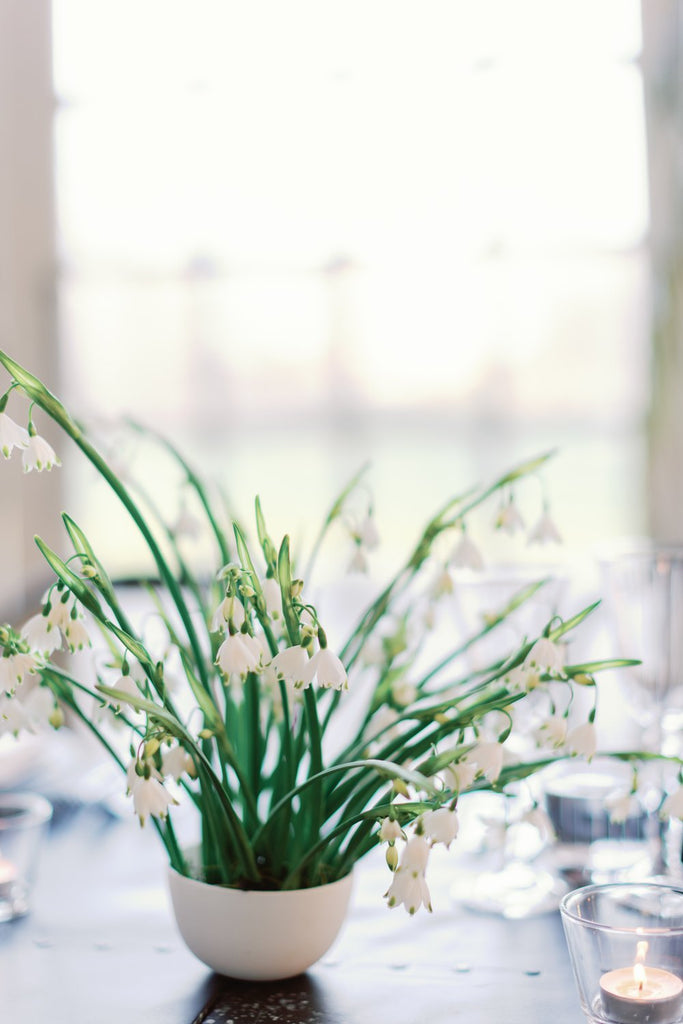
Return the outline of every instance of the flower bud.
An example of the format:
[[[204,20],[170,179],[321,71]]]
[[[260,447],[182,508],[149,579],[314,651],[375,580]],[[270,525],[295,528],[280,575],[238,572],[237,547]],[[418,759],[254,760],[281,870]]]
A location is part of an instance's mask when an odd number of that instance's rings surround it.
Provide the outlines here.
[[[152,738],[147,740],[144,747],[144,755],[146,758],[150,758],[154,756],[159,749],[160,743],[157,738]]]
[[[394,872],[398,866],[399,856],[396,846],[392,844],[393,845],[388,846],[386,852],[386,862],[391,871]]]
[[[48,720],[49,724],[56,730],[63,726],[65,719],[64,713],[61,707],[55,705],[53,712],[49,715]]]

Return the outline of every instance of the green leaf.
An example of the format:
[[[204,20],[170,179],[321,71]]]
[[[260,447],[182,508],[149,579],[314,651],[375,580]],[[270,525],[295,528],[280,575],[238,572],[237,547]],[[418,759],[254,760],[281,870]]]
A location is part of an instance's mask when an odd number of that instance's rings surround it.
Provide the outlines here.
[[[5,352],[0,349],[0,361],[18,384],[22,387],[26,394],[58,422],[68,421],[72,422],[63,405],[45,386],[41,381],[13,359]]]
[[[577,626],[586,618],[600,605],[601,600],[594,602],[575,615],[571,618],[563,622],[549,632],[548,636],[550,640],[555,641]]]
[[[261,505],[260,498],[257,496],[255,500],[255,514],[257,529],[257,534],[268,568],[271,573],[275,573],[277,566],[277,551],[268,533]]]
[[[298,617],[293,607],[292,588],[292,578],[289,545],[289,537],[285,536],[281,545],[278,557],[278,575],[282,596],[283,612],[291,644],[297,644],[299,640],[299,622]]]
[[[51,548],[39,537],[35,537],[35,542],[44,557],[57,576],[74,595],[84,607],[103,622],[105,617],[98,600],[83,580],[73,572]]]

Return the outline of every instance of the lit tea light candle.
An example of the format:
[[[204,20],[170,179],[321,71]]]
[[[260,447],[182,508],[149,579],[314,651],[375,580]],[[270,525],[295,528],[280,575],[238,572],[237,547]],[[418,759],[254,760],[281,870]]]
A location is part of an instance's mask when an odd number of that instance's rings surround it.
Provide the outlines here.
[[[16,883],[18,876],[17,866],[12,862],[0,856],[0,901],[10,898],[12,886]]]
[[[600,980],[601,999],[606,1016],[620,1024],[673,1024],[680,1020],[683,1012],[683,981],[676,975],[666,970],[645,966],[644,961],[648,943],[638,942],[636,961],[632,967],[621,968],[605,973]]]

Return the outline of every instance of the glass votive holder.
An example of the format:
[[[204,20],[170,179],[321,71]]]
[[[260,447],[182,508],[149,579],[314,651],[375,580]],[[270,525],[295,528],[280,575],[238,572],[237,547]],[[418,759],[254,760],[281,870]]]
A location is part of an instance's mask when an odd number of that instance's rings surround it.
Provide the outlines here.
[[[683,889],[653,883],[640,882],[585,886],[566,895],[560,905],[562,920],[583,1012],[590,1024],[676,1024],[683,1021]]]
[[[644,807],[637,796],[631,797],[626,813],[614,821],[608,809],[610,800],[628,794],[632,781],[632,771],[628,765],[607,759],[596,759],[589,764],[561,763],[546,771],[544,782],[544,798],[546,809],[555,830],[557,840],[553,852],[554,863],[576,886],[588,883],[633,882],[647,879],[656,871],[659,842],[659,819]]]
[[[39,852],[44,831],[52,816],[52,806],[44,797],[30,793],[0,793],[0,922],[7,922],[28,913],[30,905],[30,895],[36,872]]]

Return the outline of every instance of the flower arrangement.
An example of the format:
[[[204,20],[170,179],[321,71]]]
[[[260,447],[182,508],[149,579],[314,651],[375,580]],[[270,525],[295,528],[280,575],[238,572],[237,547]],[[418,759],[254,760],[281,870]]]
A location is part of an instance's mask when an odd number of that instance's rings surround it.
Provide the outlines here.
[[[42,382],[0,350],[10,383],[0,402],[0,450],[5,458],[21,450],[25,471],[50,469],[60,461],[33,424],[37,409],[56,423],[109,485],[147,545],[158,574],[146,587],[166,636],[161,654],[132,623],[116,587],[82,529],[68,514],[62,517],[73,553],[64,559],[38,538],[36,542],[55,575],[41,611],[20,628],[0,626],[0,731],[19,735],[39,714],[57,729],[69,714],[91,730],[120,767],[140,823],[152,819],[175,870],[219,885],[257,889],[288,889],[314,886],[343,877],[377,843],[387,844],[388,906],[431,907],[425,869],[434,843],[451,844],[458,834],[458,802],[466,791],[506,788],[562,757],[595,753],[595,701],[585,721],[574,723],[570,714],[575,686],[595,694],[595,673],[626,661],[565,664],[565,641],[593,609],[594,604],[565,619],[555,615],[543,629],[488,665],[458,675],[453,668],[474,641],[497,629],[543,585],[543,580],[521,589],[475,633],[427,668],[419,669],[408,631],[417,587],[422,585],[440,538],[455,536],[451,564],[477,567],[480,557],[465,528],[472,511],[496,501],[495,525],[510,532],[522,526],[513,491],[545,465],[545,454],[503,474],[494,484],[450,500],[430,520],[398,572],[360,614],[346,642],[331,646],[286,537],[275,544],[257,498],[255,542],[236,521],[229,537],[201,479],[167,440],[157,439],[179,464],[212,536],[218,571],[209,581],[192,572],[179,543],[180,525],[166,523],[110,465],[83,429]],[[91,682],[78,679],[53,655],[64,647],[74,651],[91,644],[96,630],[106,645],[107,662]],[[521,760],[508,754],[520,707],[532,701],[545,708],[533,759]],[[199,860],[191,862],[174,829],[174,807],[180,800],[195,809]],[[372,514],[352,526],[353,567],[362,567],[377,538]],[[314,547],[315,554],[359,482],[356,477],[331,506]],[[337,723],[352,690],[360,708],[355,726],[340,744]],[[28,428],[21,427],[5,410],[15,393],[29,400]],[[438,570],[430,591],[431,604],[453,586],[447,566]],[[113,723],[130,730],[130,757],[122,756],[110,735]],[[535,531],[536,540],[558,539],[546,507]],[[174,673],[182,674],[182,686],[170,685]],[[429,627],[423,616],[417,640]]]

